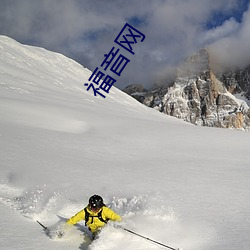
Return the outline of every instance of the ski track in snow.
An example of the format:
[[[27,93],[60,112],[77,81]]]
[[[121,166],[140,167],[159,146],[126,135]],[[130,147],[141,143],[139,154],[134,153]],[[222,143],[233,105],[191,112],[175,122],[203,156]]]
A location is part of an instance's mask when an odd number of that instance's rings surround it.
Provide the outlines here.
[[[63,114],[62,109],[54,108],[53,109],[47,105],[43,105],[33,104],[31,107],[30,103],[10,101],[6,100],[4,103],[3,100],[0,107],[0,111],[8,108],[9,112],[1,119],[4,121],[14,122],[18,124],[24,125],[30,127],[44,129],[61,132],[71,133],[75,134],[87,132],[90,128],[87,122],[70,118],[65,115],[65,109]],[[20,114],[20,107],[24,111]]]

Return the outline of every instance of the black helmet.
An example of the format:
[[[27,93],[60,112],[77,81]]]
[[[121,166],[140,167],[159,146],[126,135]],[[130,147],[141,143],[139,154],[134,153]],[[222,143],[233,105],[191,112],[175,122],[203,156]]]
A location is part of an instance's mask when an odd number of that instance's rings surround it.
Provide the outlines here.
[[[92,195],[94,196],[91,196],[89,200],[89,204],[90,208],[94,210],[98,210],[104,206],[103,200],[101,196],[97,195]]]

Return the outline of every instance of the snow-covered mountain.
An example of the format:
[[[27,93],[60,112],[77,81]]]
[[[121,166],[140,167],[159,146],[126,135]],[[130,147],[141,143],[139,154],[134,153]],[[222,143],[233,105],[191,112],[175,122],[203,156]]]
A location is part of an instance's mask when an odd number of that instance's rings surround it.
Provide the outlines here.
[[[148,91],[139,89],[132,85],[124,89],[125,92],[133,96],[139,101],[164,113],[198,125],[214,127],[245,129],[249,129],[250,125],[250,109],[247,103],[250,103],[249,98],[250,83],[249,79],[249,68],[242,70],[228,71],[223,73],[219,72],[214,72],[213,66],[210,59],[210,55],[208,51],[204,49],[190,57],[177,69],[177,76],[171,87],[167,86],[155,87]]]
[[[68,230],[62,239],[49,239],[36,222],[37,218],[52,229],[59,219],[57,215],[68,218],[85,206],[90,196],[95,193],[102,195],[106,204],[122,216],[123,226],[138,233],[175,248],[180,247],[186,250],[233,250],[237,249],[248,250],[250,245],[249,232],[250,204],[249,197],[250,193],[249,148],[250,134],[241,131],[216,129],[194,126],[149,108],[114,87],[110,91],[105,99],[93,95],[84,85],[90,76],[91,72],[70,59],[58,54],[39,48],[22,45],[8,37],[0,36],[0,203],[1,221],[0,248],[6,250],[21,249],[44,249],[135,250],[139,249],[150,250],[163,248],[146,240],[109,225],[102,232],[97,240],[92,243],[84,235],[84,222]]]

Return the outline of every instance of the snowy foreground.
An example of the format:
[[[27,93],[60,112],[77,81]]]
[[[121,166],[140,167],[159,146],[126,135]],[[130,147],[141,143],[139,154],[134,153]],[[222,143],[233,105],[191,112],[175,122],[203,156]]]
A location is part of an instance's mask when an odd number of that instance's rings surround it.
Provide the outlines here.
[[[24,46],[6,37],[0,36],[0,204],[1,220],[0,249],[30,249],[135,250],[140,249],[147,250],[164,248],[109,225],[102,232],[99,239],[91,244],[88,238],[83,235],[84,228],[78,226],[72,227],[62,239],[50,239],[36,222],[37,219],[52,228],[59,220],[58,215],[67,218],[79,211],[87,204],[89,196],[96,193],[102,195],[107,205],[123,217],[122,225],[131,230],[175,248],[179,247],[185,250],[250,250],[250,159],[249,152],[250,136],[249,132],[210,128],[197,127],[167,116],[142,105],[117,89],[113,87],[105,99],[93,95],[84,85],[92,73],[73,61],[61,55],[39,48]]]

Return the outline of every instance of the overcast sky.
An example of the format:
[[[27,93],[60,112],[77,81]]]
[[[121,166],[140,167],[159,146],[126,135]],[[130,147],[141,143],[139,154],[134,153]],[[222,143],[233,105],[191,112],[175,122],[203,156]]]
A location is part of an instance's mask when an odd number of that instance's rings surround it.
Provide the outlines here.
[[[199,49],[206,47],[211,47],[218,60],[227,63],[250,63],[250,15],[249,0],[0,0],[0,34],[9,36],[22,43],[39,46],[54,51],[62,53],[76,60],[92,71],[104,61],[104,54],[108,54],[112,47],[119,48],[121,53],[131,60],[124,69],[120,77],[113,77],[117,80],[116,87],[122,88],[131,83],[141,83],[148,87],[160,79],[164,79],[171,68],[175,67],[179,62]],[[113,42],[125,24],[129,23],[145,35],[145,40],[134,47],[135,55],[128,53]]]

